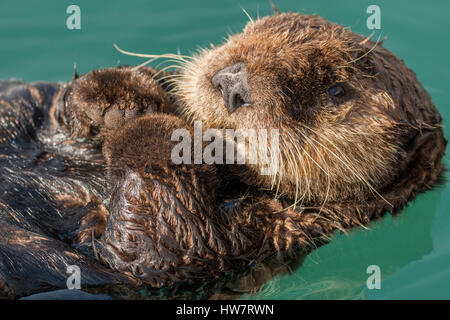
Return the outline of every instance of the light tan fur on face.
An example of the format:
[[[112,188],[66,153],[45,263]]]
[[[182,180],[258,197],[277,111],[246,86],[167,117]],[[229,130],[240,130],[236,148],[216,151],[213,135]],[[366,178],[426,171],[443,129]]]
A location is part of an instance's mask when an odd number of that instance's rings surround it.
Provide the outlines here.
[[[287,13],[268,17],[249,23],[241,34],[230,36],[225,44],[209,49],[203,49],[188,63],[184,64],[182,74],[175,79],[175,92],[182,104],[181,113],[188,121],[201,120],[205,126],[212,128],[255,129],[280,129],[280,167],[274,176],[263,176],[259,174],[259,166],[235,167],[244,182],[270,188],[293,199],[297,202],[316,205],[327,202],[337,202],[349,199],[363,201],[375,197],[381,197],[382,190],[393,182],[403,168],[407,152],[404,145],[417,130],[439,126],[440,119],[428,95],[408,68],[392,54],[376,43],[319,17]],[[211,83],[211,79],[219,70],[239,62],[245,62],[252,100],[250,106],[244,106],[229,115],[220,92]],[[342,83],[347,94],[343,99],[334,100],[327,92],[330,87]]]

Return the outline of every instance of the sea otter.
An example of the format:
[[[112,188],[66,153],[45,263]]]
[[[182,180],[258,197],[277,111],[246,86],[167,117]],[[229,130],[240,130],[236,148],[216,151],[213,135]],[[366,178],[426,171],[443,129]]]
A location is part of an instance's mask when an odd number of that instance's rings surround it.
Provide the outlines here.
[[[181,62],[176,72],[168,73],[145,67],[126,67],[97,70],[62,84],[1,82],[0,108],[1,176],[0,226],[3,236],[0,242],[0,295],[12,298],[65,286],[66,266],[76,264],[82,269],[84,289],[102,290],[106,287],[135,288],[171,287],[232,277],[270,258],[296,252],[306,253],[327,241],[333,233],[364,225],[388,212],[395,214],[419,193],[431,188],[440,181],[446,143],[441,126],[441,118],[428,94],[405,64],[381,45],[320,17],[278,12],[273,15],[248,23],[241,34],[233,35],[222,45],[202,50],[192,57],[178,57]],[[269,176],[260,174],[261,163],[233,165],[173,163],[171,156],[176,143],[172,138],[173,130],[184,129],[192,133],[194,121],[201,121],[205,127],[220,129],[278,129],[280,133],[279,169]]]

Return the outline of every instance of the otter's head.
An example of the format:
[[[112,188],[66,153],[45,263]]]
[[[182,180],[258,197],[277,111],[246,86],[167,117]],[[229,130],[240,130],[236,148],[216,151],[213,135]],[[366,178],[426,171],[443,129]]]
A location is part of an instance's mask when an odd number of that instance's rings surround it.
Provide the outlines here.
[[[414,73],[381,45],[319,17],[288,13],[283,13],[249,22],[241,34],[230,36],[224,44],[200,51],[186,66],[176,85],[184,116],[190,120],[200,120],[209,128],[254,129],[279,129],[279,165],[273,175],[260,175],[259,164],[248,166],[238,173],[245,182],[275,189],[281,193],[310,204],[356,199],[361,202],[380,195],[410,169],[412,159],[420,146],[427,141],[427,132],[439,132],[442,142],[441,120],[429,96],[417,80]],[[424,178],[422,184],[431,182]]]

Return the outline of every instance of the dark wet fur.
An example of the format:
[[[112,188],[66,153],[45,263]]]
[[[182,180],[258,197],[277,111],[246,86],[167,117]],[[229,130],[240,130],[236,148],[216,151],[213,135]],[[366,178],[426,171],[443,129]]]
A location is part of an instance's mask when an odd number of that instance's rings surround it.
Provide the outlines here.
[[[103,161],[101,151],[82,141],[75,141],[62,145],[68,140],[66,135],[53,128],[48,116],[49,108],[57,102],[62,86],[57,84],[37,83],[29,86],[23,84],[2,81],[0,85],[2,92],[0,96],[1,117],[3,121],[0,133],[2,138],[0,149],[0,226],[2,230],[0,241],[0,277],[14,290],[9,290],[8,296],[14,297],[65,286],[67,265],[77,264],[90,271],[85,274],[84,281],[93,286],[99,286],[116,281],[120,282],[122,277],[111,272],[70,245],[74,230],[78,230],[79,219],[72,219],[69,212],[61,209],[62,205],[57,199],[61,195],[79,198],[80,190],[85,189],[94,197],[105,199],[106,185]],[[91,203],[85,203],[83,207],[88,208]],[[5,122],[5,118],[15,120]]]
[[[40,83],[29,85],[4,81],[0,83],[2,91],[0,100],[3,119],[15,119],[15,124],[8,122],[1,132],[6,139],[2,142],[0,162],[1,191],[0,226],[3,235],[0,239],[0,284],[3,297],[13,298],[65,287],[67,278],[66,270],[68,265],[79,265],[82,271],[82,288],[94,293],[105,292],[114,297],[131,298],[150,298],[161,297],[180,298],[233,297],[247,291],[253,291],[272,276],[273,269],[281,269],[292,256],[281,260],[279,256],[269,261],[280,261],[276,267],[268,267],[259,260],[270,255],[264,249],[253,245],[261,242],[263,235],[250,229],[241,229],[242,220],[253,219],[240,214],[241,198],[248,188],[236,181],[224,182],[220,185],[218,176],[227,174],[210,166],[174,166],[167,163],[169,148],[155,155],[142,153],[142,144],[125,151],[127,155],[139,152],[133,159],[123,158],[118,150],[106,155],[108,160],[122,163],[117,166],[110,162],[108,171],[100,147],[93,139],[74,139],[63,129],[52,122],[52,108],[62,106],[66,84]],[[136,184],[152,177],[163,183],[169,183],[165,189],[167,193],[161,192],[154,195],[171,209],[171,205],[180,195],[172,192],[176,185],[183,182],[193,200],[181,199],[185,206],[177,205],[181,215],[186,228],[208,229],[196,235],[184,229],[185,246],[192,260],[183,262],[168,252],[178,246],[171,242],[173,228],[163,242],[154,243],[154,233],[161,233],[156,224],[153,234],[142,240],[146,247],[129,248],[117,239],[111,239],[115,231],[127,235],[129,224],[121,220],[127,202],[122,196]],[[127,259],[127,249],[140,255],[146,265],[134,265],[135,274],[127,274],[130,263],[123,264]],[[131,207],[133,220],[148,219],[151,224],[152,207]],[[159,124],[154,136],[146,130],[140,140],[151,139],[149,145],[167,141],[167,137],[158,137],[157,133],[170,134],[169,130],[161,132]],[[185,126],[184,122],[172,116],[155,116],[153,121]],[[107,226],[101,214],[96,216],[97,210],[101,211],[106,206],[113,214]],[[119,260],[110,248],[118,244],[124,252]],[[219,207],[221,218],[215,218],[214,206],[218,203],[222,203]],[[156,287],[167,286],[166,290],[160,291],[146,287],[143,283]],[[156,266],[144,260],[159,256]],[[201,244],[206,236],[205,231],[214,243]],[[256,265],[257,277],[247,273]],[[253,260],[249,255],[255,257],[259,254],[261,259]],[[195,218],[195,214],[203,213],[204,217]],[[104,265],[123,272],[119,274]],[[207,259],[199,257],[206,253]],[[215,192],[221,195],[216,200]],[[150,121],[144,117],[141,122]],[[196,210],[195,203],[201,206]],[[138,126],[124,128],[129,130]],[[103,264],[96,261],[97,256]],[[194,183],[192,179],[201,179]]]
[[[115,297],[131,298],[154,297],[191,298],[218,298],[259,288],[268,279],[276,274],[289,272],[297,266],[308,252],[327,241],[333,233],[365,225],[389,212],[395,214],[419,193],[429,189],[440,180],[443,168],[441,162],[446,144],[440,124],[440,117],[431,102],[425,111],[433,120],[433,126],[398,131],[404,152],[394,182],[383,186],[382,198],[375,196],[360,201],[348,197],[339,202],[330,202],[322,207],[317,203],[295,207],[290,196],[275,198],[271,192],[243,183],[241,176],[227,166],[174,164],[170,160],[172,130],[182,128],[192,130],[185,121],[173,114],[173,97],[168,97],[163,89],[170,86],[152,80],[155,70],[133,71],[129,67],[96,71],[65,84],[0,82],[0,228],[3,235],[0,239],[0,296],[14,298],[42,291],[66,287],[66,266],[74,264],[81,267],[84,289],[94,292],[105,292]],[[149,94],[134,87],[135,75],[150,89]],[[417,104],[407,104],[403,110],[414,119]],[[103,95],[95,95],[90,88],[101,88]],[[136,105],[127,113],[130,99]]]
[[[79,265],[83,276],[82,287],[93,292],[106,292],[116,297],[142,298],[142,284],[135,279],[115,272],[96,261],[96,252],[91,248],[94,241],[103,233],[106,223],[101,216],[96,216],[96,211],[109,206],[108,174],[100,146],[93,140],[81,138],[73,139],[68,132],[52,123],[52,107],[62,106],[67,84],[36,83],[29,86],[19,82],[1,81],[0,86],[2,92],[0,98],[2,119],[11,121],[2,122],[1,134],[3,139],[0,150],[0,225],[2,236],[0,240],[0,286],[2,295],[11,298],[23,296],[39,292],[65,287],[67,278],[66,270],[68,265]],[[171,297],[199,298],[217,291],[218,282],[205,283],[201,273],[195,274],[195,268],[190,271],[191,285],[201,279],[201,290],[197,292],[192,286],[189,290],[181,284],[168,291]],[[120,183],[128,177],[119,171],[115,173],[119,185],[112,188],[113,214],[120,214]],[[153,277],[156,286],[164,285],[170,273],[160,272]],[[152,296],[161,295],[155,290],[147,289],[146,294]],[[120,221],[111,218],[109,224],[117,223],[120,228]],[[223,273],[221,282],[231,277]],[[173,173],[180,173],[187,169],[176,169]],[[202,179],[211,181],[211,174]],[[105,254],[102,259],[107,261],[109,255]],[[159,170],[154,162],[152,170]],[[93,232],[100,224],[100,231]],[[102,253],[102,245],[97,249]]]

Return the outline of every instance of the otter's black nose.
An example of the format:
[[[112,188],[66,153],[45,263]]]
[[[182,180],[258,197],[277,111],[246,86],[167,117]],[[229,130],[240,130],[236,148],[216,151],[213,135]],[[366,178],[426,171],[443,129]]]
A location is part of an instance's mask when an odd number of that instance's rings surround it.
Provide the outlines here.
[[[227,108],[230,114],[233,112],[239,107],[243,105],[250,105],[250,92],[247,80],[246,68],[245,63],[240,62],[221,70],[212,77],[212,84],[221,91],[223,97]]]

